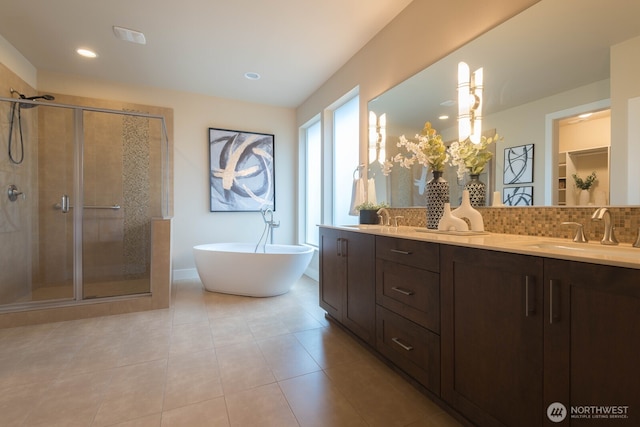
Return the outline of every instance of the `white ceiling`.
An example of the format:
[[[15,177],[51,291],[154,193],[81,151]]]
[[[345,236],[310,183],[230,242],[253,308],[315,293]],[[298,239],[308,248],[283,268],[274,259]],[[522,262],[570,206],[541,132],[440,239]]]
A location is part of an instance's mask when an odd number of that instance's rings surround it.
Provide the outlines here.
[[[286,107],[297,107],[344,64],[378,32],[412,1],[409,0],[95,0],[0,0],[0,34],[38,69],[135,85],[150,86]],[[113,25],[144,32],[147,42],[145,46],[118,40],[113,33]],[[90,48],[98,53],[98,58],[91,60],[77,56],[75,50],[79,47]],[[245,72],[256,72],[262,76],[260,80],[251,81],[244,78]]]

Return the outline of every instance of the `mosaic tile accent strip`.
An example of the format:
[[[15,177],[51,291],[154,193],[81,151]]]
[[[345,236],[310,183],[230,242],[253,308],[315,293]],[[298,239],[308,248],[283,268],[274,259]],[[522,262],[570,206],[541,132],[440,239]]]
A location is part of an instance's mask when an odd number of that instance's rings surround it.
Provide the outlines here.
[[[476,209],[482,213],[485,229],[489,232],[547,237],[573,238],[573,227],[562,225],[562,222],[577,222],[583,224],[585,235],[590,241],[599,241],[603,234],[603,225],[601,221],[594,221],[590,218],[597,207],[591,206],[587,207],[480,207]],[[640,230],[640,207],[635,206],[631,207],[608,207],[611,212],[615,228],[615,235],[621,243],[634,243]],[[389,208],[391,216],[400,215],[404,217],[399,224],[417,227],[426,227],[426,207],[418,208]]]
[[[125,276],[130,278],[144,274],[149,263],[150,222],[150,217],[148,213],[150,204],[150,161],[149,120],[143,117],[129,116],[123,116],[123,133],[122,137],[123,151],[123,169],[124,233],[123,251],[124,263],[123,267]]]

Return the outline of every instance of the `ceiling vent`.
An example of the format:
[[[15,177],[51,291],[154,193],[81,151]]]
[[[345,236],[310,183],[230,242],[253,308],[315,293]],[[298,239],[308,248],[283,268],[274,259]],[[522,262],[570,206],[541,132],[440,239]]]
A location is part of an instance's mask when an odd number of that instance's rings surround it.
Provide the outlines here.
[[[138,31],[133,30],[117,26],[113,26],[113,31],[116,37],[120,39],[125,41],[144,45],[146,43],[146,39],[143,33]]]

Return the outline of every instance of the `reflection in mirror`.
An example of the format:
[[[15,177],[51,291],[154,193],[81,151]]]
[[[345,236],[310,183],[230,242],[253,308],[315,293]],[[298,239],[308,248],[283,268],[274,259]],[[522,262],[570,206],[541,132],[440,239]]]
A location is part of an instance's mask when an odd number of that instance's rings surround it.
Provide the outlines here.
[[[627,160],[638,148],[629,141],[637,137],[626,124],[635,104],[640,113],[640,82],[634,70],[640,70],[640,26],[636,23],[640,12],[640,2],[627,0],[564,0],[543,0],[368,103],[369,110],[379,117],[384,114],[386,139],[381,142],[388,158],[396,155],[398,138],[404,134],[409,138],[419,132],[428,120],[447,142],[457,139],[457,63],[464,60],[473,69],[484,67],[483,128],[494,130],[505,138],[495,146],[495,156],[486,176],[488,203],[492,202],[493,191],[499,191],[503,196],[516,190],[531,191],[533,205],[582,204],[572,174],[584,178],[595,170],[597,175],[587,203],[638,204],[628,187],[637,169],[627,166]],[[414,194],[427,171],[408,171],[396,166],[390,176],[382,178],[378,162],[370,162],[370,175],[375,174],[378,200],[386,200],[394,207],[421,206],[424,202]],[[509,153],[533,146],[530,181],[511,182],[503,171],[510,170]],[[453,170],[444,173],[450,183],[458,183]],[[596,113],[588,118],[579,118],[580,113]],[[452,206],[458,201],[452,196]]]

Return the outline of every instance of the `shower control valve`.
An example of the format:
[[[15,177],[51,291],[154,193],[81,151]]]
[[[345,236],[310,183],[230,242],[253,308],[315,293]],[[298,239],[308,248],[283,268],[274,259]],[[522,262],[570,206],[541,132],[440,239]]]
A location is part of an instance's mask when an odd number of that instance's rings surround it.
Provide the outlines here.
[[[26,197],[24,193],[18,190],[18,187],[14,184],[10,184],[12,185],[9,185],[7,193],[8,197],[11,202],[15,202],[18,198],[18,196],[22,196],[23,199],[27,198]]]

